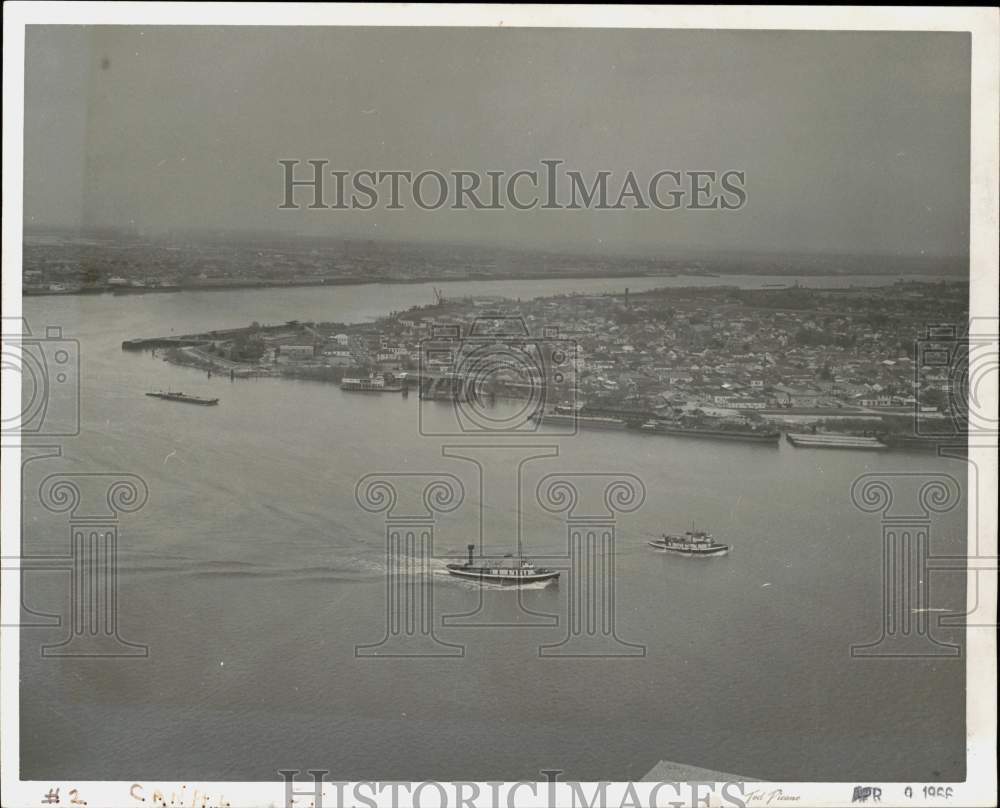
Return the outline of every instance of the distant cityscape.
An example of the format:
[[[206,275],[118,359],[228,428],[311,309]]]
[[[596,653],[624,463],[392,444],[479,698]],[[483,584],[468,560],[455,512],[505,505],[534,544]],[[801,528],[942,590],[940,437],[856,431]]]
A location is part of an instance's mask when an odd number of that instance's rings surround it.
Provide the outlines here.
[[[25,233],[23,253],[23,293],[29,295],[108,293],[121,294],[161,293],[192,289],[201,290],[354,284],[590,277],[769,275],[930,275],[961,278],[968,272],[965,257],[822,254],[796,255],[739,254],[705,254],[695,251],[673,250],[666,256],[630,256],[529,251],[479,245],[418,243],[272,234],[183,232],[153,237],[130,231],[63,231],[35,229]]]

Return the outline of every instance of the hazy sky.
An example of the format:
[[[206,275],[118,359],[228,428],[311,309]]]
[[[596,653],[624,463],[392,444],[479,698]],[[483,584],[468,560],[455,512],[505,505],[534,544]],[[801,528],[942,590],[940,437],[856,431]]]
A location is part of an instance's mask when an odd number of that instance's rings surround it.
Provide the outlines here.
[[[854,33],[484,29],[29,27],[26,39],[25,218],[27,225],[134,225],[151,231],[180,227],[265,228],[336,236],[473,240],[541,247],[662,252],[675,248],[964,254],[968,240],[969,37],[959,33]],[[563,211],[277,210],[283,198],[281,159],[326,159],[342,170],[535,170],[548,157],[586,174],[602,169],[648,177],[660,170],[744,169],[748,204],[737,211]]]

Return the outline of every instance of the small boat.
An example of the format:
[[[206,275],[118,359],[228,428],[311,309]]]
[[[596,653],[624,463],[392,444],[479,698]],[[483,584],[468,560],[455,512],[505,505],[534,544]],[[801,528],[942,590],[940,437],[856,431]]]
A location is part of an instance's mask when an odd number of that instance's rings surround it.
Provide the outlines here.
[[[665,534],[648,540],[648,544],[655,549],[689,557],[706,557],[727,555],[730,546],[716,541],[712,535],[704,531],[692,530],[679,535],[671,534]]]
[[[220,399],[216,398],[204,398],[188,395],[181,392],[159,391],[157,392],[147,392],[146,396],[167,400],[200,405],[205,406],[210,406],[217,405]]]
[[[558,579],[560,574],[558,570],[539,567],[522,556],[514,557],[511,553],[501,559],[474,558],[475,545],[471,543],[468,547],[468,556],[465,563],[454,563],[446,565],[449,574],[459,577],[477,580],[483,583],[514,586]]]

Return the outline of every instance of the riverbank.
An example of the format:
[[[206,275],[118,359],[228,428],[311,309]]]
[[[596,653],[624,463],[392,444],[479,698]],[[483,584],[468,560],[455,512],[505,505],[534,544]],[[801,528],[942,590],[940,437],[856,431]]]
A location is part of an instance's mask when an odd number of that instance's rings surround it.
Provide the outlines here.
[[[555,271],[521,272],[485,276],[480,274],[451,275],[445,280],[433,275],[385,276],[377,274],[301,279],[273,280],[256,278],[219,282],[180,283],[163,286],[126,286],[106,284],[59,289],[22,286],[22,295],[28,297],[87,295],[112,295],[118,297],[153,294],[172,294],[182,292],[210,292],[376,285],[408,285],[442,283],[488,283],[508,281],[583,280],[626,281],[630,279],[699,280],[724,281],[729,278],[740,279],[748,277],[742,272],[675,271],[665,272],[652,271],[642,272],[631,268],[625,273],[591,272],[559,272]],[[774,289],[787,288],[805,282],[830,278],[849,279],[854,275],[821,273],[813,275],[761,275],[759,287]],[[901,279],[916,281],[936,280],[938,278],[920,274],[901,276],[897,273],[885,273],[873,272],[857,278],[889,283]],[[780,281],[769,280],[778,276]]]
[[[43,296],[85,294],[111,294],[115,296],[174,293],[189,291],[208,291],[212,292],[251,289],[268,289],[349,286],[376,284],[422,284],[440,282],[438,278],[430,275],[405,277],[377,276],[351,276],[332,278],[274,281],[260,279],[252,279],[214,283],[183,283],[172,286],[128,287],[106,285],[96,287],[72,289],[33,289],[26,286],[21,293],[26,296]],[[535,280],[615,280],[633,277],[650,278],[677,278],[681,277],[700,278],[720,278],[720,274],[691,272],[683,273],[638,273],[631,271],[626,275],[599,273],[561,273],[555,272],[519,273],[502,276],[488,276],[468,275],[447,278],[449,282],[481,282]]]
[[[937,401],[949,401],[929,378],[918,396],[890,393],[872,404],[873,391],[910,390],[913,377],[912,343],[929,312],[950,305],[958,311],[963,300],[961,287],[911,283],[883,288],[816,289],[807,287],[742,289],[705,282],[705,286],[641,289],[633,277],[633,292],[552,293],[528,299],[482,294],[448,295],[433,287],[435,303],[386,311],[383,298],[369,320],[349,323],[296,319],[265,326],[255,320],[248,326],[122,341],[124,351],[166,350],[170,362],[236,378],[269,376],[337,383],[347,376],[401,376],[424,397],[464,401],[484,393],[522,400],[533,392],[507,364],[489,371],[490,384],[452,373],[465,367],[460,357],[462,341],[450,346],[447,361],[428,342],[436,327],[446,325],[456,334],[472,334],[476,324],[514,318],[576,336],[565,344],[577,357],[550,376],[542,374],[547,406],[581,404],[605,410],[629,409],[648,413],[643,423],[653,418],[684,425],[683,433],[711,431],[716,419],[737,433],[770,424],[774,431],[840,436],[845,440],[803,440],[813,446],[868,444],[870,437],[902,449],[936,449],[941,440],[923,440],[915,435],[915,415],[939,428],[948,427],[950,416],[926,405],[925,398],[937,393]],[[738,324],[739,336],[719,336],[726,321]]]
[[[592,431],[593,421],[614,422],[621,431],[633,435],[662,436],[703,441],[725,439],[732,443],[775,446],[783,433],[789,445],[799,449],[869,450],[937,453],[940,446],[955,448],[955,439],[932,438],[899,432],[898,416],[884,418],[872,413],[843,417],[844,431],[835,431],[826,409],[796,408],[796,418],[782,419],[780,409],[761,419],[772,427],[773,437],[766,430],[732,429],[724,431],[677,426],[665,429],[648,429],[630,428],[630,423],[624,418],[583,418],[569,424],[566,431],[557,430],[557,434],[574,435]],[[227,377],[234,381],[258,378],[279,378],[339,385],[344,378],[357,375],[357,369],[337,367],[284,365],[265,366],[240,364],[205,352],[204,347],[210,340],[197,344],[179,345],[165,349],[161,357],[170,364],[205,371],[210,379],[214,376]],[[500,386],[491,396],[494,401],[524,401],[528,396],[517,389]],[[423,394],[424,386],[419,374],[411,373],[394,378],[406,389],[413,388]],[[860,433],[856,427],[863,420],[865,429]],[[802,432],[810,427],[819,427],[819,431]],[[392,390],[385,393],[391,395],[402,390]],[[602,429],[610,428],[606,422]]]

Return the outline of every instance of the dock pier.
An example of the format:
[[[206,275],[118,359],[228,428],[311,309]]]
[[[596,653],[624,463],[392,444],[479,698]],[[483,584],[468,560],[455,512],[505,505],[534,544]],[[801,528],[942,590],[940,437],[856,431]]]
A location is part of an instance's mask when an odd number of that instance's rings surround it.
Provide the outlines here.
[[[786,433],[786,438],[789,443],[798,448],[856,449],[873,450],[885,450],[890,448],[877,438],[868,436],[859,436],[824,433]]]

